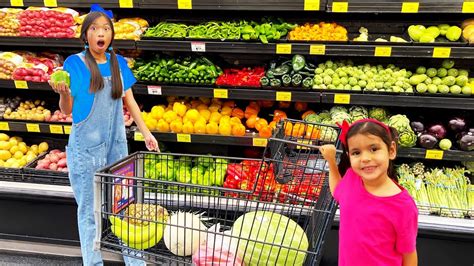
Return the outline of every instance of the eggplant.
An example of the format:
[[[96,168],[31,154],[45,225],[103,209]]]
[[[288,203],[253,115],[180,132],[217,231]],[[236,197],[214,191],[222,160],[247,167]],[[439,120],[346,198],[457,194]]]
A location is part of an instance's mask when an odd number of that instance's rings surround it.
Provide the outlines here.
[[[466,123],[464,119],[459,117],[455,117],[450,120],[449,120],[448,124],[450,129],[456,132],[460,132],[466,129]]]
[[[445,138],[447,133],[446,129],[443,125],[439,124],[435,124],[435,125],[430,126],[427,130],[428,133],[435,137],[439,140]]]
[[[423,123],[418,121],[412,121],[410,124],[411,127],[415,133],[423,133],[425,131],[425,127]]]
[[[436,145],[438,143],[438,139],[434,136],[430,134],[426,133],[423,134],[418,137],[419,144],[420,146],[426,149],[433,149]]]

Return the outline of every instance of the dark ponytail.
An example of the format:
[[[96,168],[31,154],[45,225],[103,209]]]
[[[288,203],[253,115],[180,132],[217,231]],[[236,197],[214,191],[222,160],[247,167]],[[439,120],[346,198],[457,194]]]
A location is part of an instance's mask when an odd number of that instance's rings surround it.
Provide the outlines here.
[[[102,17],[106,18],[111,28],[112,32],[112,41],[109,47],[112,47],[113,41],[115,34],[113,24],[110,18],[105,14],[101,12],[90,12],[86,17],[82,25],[80,38],[84,42],[86,46],[85,53],[85,59],[86,65],[91,73],[90,88],[90,93],[95,93],[103,89],[104,85],[103,78],[101,74],[96,61],[92,55],[87,47],[87,32],[89,28],[92,24],[97,18]],[[122,97],[123,88],[118,61],[115,53],[112,49],[110,52],[110,60],[112,80],[112,91],[111,95],[113,99],[118,99]]]

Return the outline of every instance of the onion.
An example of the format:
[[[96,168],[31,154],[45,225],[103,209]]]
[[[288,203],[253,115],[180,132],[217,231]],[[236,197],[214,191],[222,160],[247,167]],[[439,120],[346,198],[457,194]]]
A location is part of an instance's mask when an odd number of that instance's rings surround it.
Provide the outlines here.
[[[201,243],[205,242],[206,238],[206,234],[205,230],[207,230],[206,226],[201,221],[201,215],[188,212],[177,211],[171,215],[169,221],[166,225],[163,238],[166,246],[173,254],[180,256],[189,256],[195,253]]]

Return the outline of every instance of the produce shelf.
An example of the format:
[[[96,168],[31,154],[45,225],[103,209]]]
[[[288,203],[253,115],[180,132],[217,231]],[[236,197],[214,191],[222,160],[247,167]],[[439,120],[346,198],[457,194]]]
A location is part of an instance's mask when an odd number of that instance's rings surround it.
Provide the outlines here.
[[[340,1],[336,0],[328,0],[327,8],[327,12],[335,12],[365,13],[371,12],[378,13],[433,13],[437,12],[450,13],[470,13],[474,12],[469,5],[463,6],[463,0],[424,0],[414,1],[392,0],[380,0],[376,1],[364,0],[344,0]],[[341,3],[348,3],[346,4]]]
[[[96,1],[88,0],[58,0],[54,1],[42,0],[23,0],[23,7],[35,6],[40,7],[44,6],[51,7],[60,6],[58,7],[81,8],[90,8],[91,4],[95,3],[100,5],[104,8],[113,8],[126,7],[126,5],[133,5],[130,7],[138,7],[138,0],[118,1],[120,0],[100,0]],[[7,0],[0,0],[0,6],[7,7],[12,7],[11,1]],[[18,5],[14,7],[19,7]]]
[[[47,82],[34,82],[20,81],[8,80],[0,79],[0,88],[5,89],[28,89],[38,91],[52,91],[52,89]]]
[[[210,97],[211,98],[223,98],[247,100],[279,100],[286,94],[290,93],[291,101],[313,102],[318,103],[320,102],[320,93],[310,90],[304,90],[300,88],[283,88],[279,90],[260,88],[232,88],[218,87],[214,88],[210,87],[171,85],[150,85],[138,84],[133,87],[134,93],[138,95],[153,95],[176,96]]]
[[[392,57],[425,58],[449,58],[474,59],[474,46],[464,46],[450,47],[449,44],[440,44],[423,46],[410,44],[387,45],[382,43],[380,45],[342,42],[340,43],[313,43],[305,42],[293,43],[282,41],[278,43],[271,43],[267,44],[247,42],[223,41],[176,40],[156,39],[145,39],[136,41],[137,48],[142,50],[161,51],[169,51],[192,52],[194,47],[198,44],[202,52],[221,53],[267,54],[292,54],[315,55],[338,56],[356,56],[373,57],[377,56]],[[390,53],[379,54],[380,48],[376,47],[389,47]]]
[[[336,93],[322,92],[321,101],[323,103],[337,103],[338,99],[343,98],[345,95],[346,104],[384,106],[408,107],[431,108],[455,109],[466,110],[474,110],[474,98],[470,97],[443,97],[419,95],[411,96],[392,94],[368,94],[342,93]],[[350,95],[348,100],[346,95]]]
[[[0,46],[17,46],[26,47],[30,46],[37,47],[44,47],[49,48],[53,47],[58,48],[83,48],[84,45],[80,39],[74,38],[65,39],[51,38],[46,38],[24,37],[0,37]],[[135,49],[135,41],[131,40],[114,40],[114,47],[120,49]]]
[[[248,133],[248,135],[240,137],[240,136],[207,135],[203,134],[185,134],[167,133],[153,132],[153,134],[158,140],[166,142],[198,143],[205,144],[231,145],[232,146],[244,146],[265,147],[267,143],[267,139],[261,138],[256,134]],[[397,156],[401,158],[428,159],[454,161],[474,161],[474,153],[468,151],[448,150],[450,151],[430,150],[419,148],[401,148],[398,152]],[[130,129],[130,138],[136,141],[143,141],[143,137],[140,133],[135,131],[135,129]]]
[[[49,123],[34,121],[4,121],[0,120],[0,131],[22,132],[37,133],[42,133],[60,135],[69,134],[71,129],[71,124],[57,123]]]
[[[288,0],[262,0],[262,1],[246,0],[194,0],[187,5],[182,4],[187,1],[167,0],[158,1],[154,0],[139,0],[139,7],[145,9],[151,8],[152,9],[188,9],[211,10],[246,10],[287,11],[318,10],[324,11],[326,6],[326,0],[319,1],[319,5],[309,5],[305,9],[305,0],[299,0],[294,1]]]

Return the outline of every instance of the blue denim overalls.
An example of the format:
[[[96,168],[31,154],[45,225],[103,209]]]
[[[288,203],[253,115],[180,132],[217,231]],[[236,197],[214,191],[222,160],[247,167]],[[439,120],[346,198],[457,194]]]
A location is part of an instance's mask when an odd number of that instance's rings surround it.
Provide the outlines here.
[[[94,191],[93,186],[94,174],[98,169],[115,162],[128,155],[126,135],[122,108],[123,104],[121,99],[114,100],[111,96],[112,85],[111,77],[103,77],[104,85],[103,89],[95,93],[93,105],[87,118],[78,123],[73,123],[67,148],[67,160],[70,181],[78,207],[77,214],[83,264],[87,266],[92,265],[103,265],[101,253],[93,250],[93,244],[96,231],[96,226],[94,218]],[[145,265],[144,261],[124,256],[124,260],[127,265]],[[84,67],[86,67],[84,54],[80,52],[79,56],[84,63]]]

